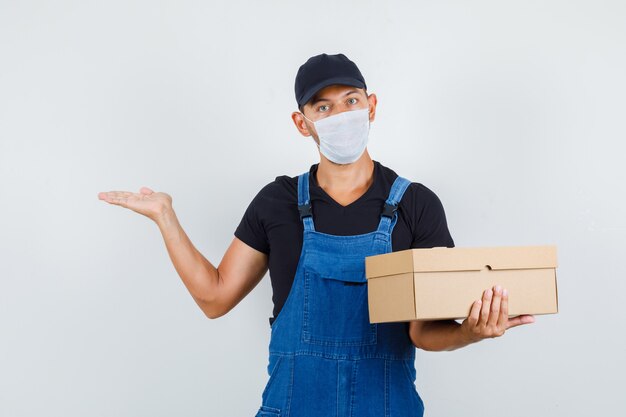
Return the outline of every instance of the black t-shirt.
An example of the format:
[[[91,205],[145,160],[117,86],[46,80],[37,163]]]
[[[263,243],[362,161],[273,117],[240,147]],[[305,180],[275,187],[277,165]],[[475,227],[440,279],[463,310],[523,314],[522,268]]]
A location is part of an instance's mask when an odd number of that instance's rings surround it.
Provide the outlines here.
[[[250,204],[234,234],[247,245],[268,255],[274,307],[270,323],[277,317],[287,298],[293,282],[302,247],[303,229],[297,206],[297,177],[279,176],[274,181],[263,187]],[[368,233],[377,229],[383,207],[397,174],[392,170],[374,160],[374,181],[362,196],[347,206],[342,206],[331,198],[316,182],[317,163],[310,167],[310,195],[315,229],[323,233],[343,236]],[[392,233],[392,251],[413,248],[453,247],[454,243],[448,229],[443,206],[435,193],[420,183],[411,183],[397,207],[398,219]]]

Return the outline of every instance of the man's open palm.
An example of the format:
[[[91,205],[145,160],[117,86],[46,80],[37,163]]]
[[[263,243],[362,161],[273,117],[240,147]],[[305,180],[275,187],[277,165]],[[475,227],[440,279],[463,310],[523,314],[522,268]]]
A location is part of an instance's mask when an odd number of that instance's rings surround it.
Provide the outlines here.
[[[111,204],[115,204],[130,209],[147,217],[155,221],[168,209],[171,208],[172,199],[169,194],[162,192],[156,192],[146,187],[142,187],[139,193],[134,193],[126,191],[119,191],[99,192],[98,198]]]

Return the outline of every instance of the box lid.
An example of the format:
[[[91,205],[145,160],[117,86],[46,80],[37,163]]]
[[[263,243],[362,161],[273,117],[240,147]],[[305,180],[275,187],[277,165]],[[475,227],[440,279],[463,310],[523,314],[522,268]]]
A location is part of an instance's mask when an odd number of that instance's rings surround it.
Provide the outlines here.
[[[556,246],[550,245],[540,246],[494,247],[488,248],[445,248],[411,249],[385,254],[366,257],[366,275],[368,279],[383,276],[399,274],[409,272],[471,271],[487,269],[497,270],[518,269],[557,268]]]

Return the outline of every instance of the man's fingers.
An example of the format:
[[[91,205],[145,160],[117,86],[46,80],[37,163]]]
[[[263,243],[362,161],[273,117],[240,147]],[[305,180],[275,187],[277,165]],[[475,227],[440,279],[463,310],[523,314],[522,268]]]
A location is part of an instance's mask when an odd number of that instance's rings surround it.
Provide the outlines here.
[[[503,288],[500,309],[501,307],[497,325],[498,328],[506,328],[508,319],[508,290]]]
[[[507,329],[509,329],[520,325],[523,324],[521,318],[521,316],[517,316],[509,319],[507,325]]]
[[[125,192],[111,192],[107,194],[107,196],[108,200],[117,201],[115,202],[120,202],[127,199],[127,196],[123,193]]]
[[[471,308],[470,313],[467,319],[468,323],[471,327],[475,327],[478,322],[481,308],[482,302],[481,300],[478,300],[473,303]]]
[[[492,294],[492,290],[489,289],[484,292],[482,300],[482,306],[480,316],[480,321],[479,325],[484,326],[487,324],[491,307]]]
[[[126,208],[136,212],[154,220],[161,216],[166,209],[171,209],[171,203],[172,199],[169,194],[160,192],[155,192],[151,189],[147,187],[140,187],[139,192],[135,193],[128,191],[114,191],[102,192],[98,194],[98,198],[112,204]]]
[[[529,324],[534,322],[534,316],[530,315],[522,315],[511,318],[508,320],[507,329],[510,328],[525,324]]]
[[[99,193],[98,197],[104,200],[109,203],[114,204],[120,205],[124,207],[126,206],[129,197],[133,195],[133,193],[125,191],[111,191],[107,192]]]
[[[122,191],[110,191],[106,192],[99,193],[99,197],[102,197],[110,199],[122,197],[132,193],[130,193]]]
[[[495,285],[493,292],[493,296],[491,304],[491,311],[488,319],[487,326],[491,327],[495,327],[497,323],[499,316],[500,311],[501,293],[501,288],[499,285]]]

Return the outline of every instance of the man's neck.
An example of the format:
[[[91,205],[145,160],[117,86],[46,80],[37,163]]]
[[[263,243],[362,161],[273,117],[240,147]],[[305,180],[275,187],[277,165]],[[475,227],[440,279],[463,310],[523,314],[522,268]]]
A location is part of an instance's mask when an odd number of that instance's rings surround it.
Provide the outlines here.
[[[373,181],[374,164],[366,149],[362,155],[355,163],[344,165],[338,165],[331,162],[322,155],[318,166],[316,178],[319,186],[336,201],[340,204],[345,206],[357,199],[370,187]]]

